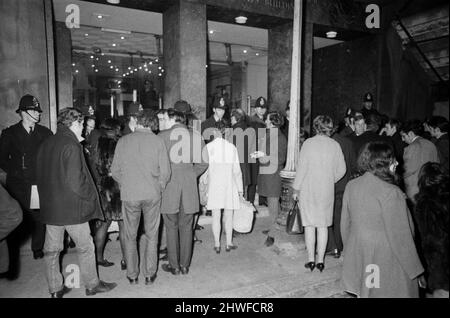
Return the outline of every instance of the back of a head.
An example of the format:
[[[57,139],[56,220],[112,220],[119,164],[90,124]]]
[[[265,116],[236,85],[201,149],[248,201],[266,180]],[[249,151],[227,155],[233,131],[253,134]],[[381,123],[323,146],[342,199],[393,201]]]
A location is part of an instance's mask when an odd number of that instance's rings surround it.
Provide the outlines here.
[[[267,115],[268,120],[271,122],[274,127],[279,128],[283,126],[284,122],[283,116],[278,112],[274,111],[270,112]]]
[[[240,109],[233,109],[232,114],[231,112],[231,117],[234,117],[236,119],[237,123],[239,123],[246,120],[246,115],[245,111],[239,108]]]
[[[434,129],[439,128],[442,133],[448,133],[448,121],[445,117],[439,116],[432,116],[428,121],[428,125]]]
[[[104,119],[100,126],[101,129],[107,130],[111,130],[120,129],[120,123],[117,119],[111,118],[108,118]]]
[[[137,115],[137,124],[145,128],[149,128],[153,131],[155,131],[159,129],[159,122],[155,112],[153,110],[149,109],[144,109],[142,112]]]
[[[321,135],[325,135],[330,136],[333,134],[334,130],[334,125],[332,119],[328,116],[320,115],[315,118],[313,122],[313,128],[316,134]]]
[[[402,125],[400,131],[406,134],[408,134],[409,132],[413,132],[416,136],[422,136],[424,132],[424,129],[422,123],[418,120],[409,120],[411,121],[407,121],[404,125]]]
[[[400,130],[401,124],[401,122],[399,120],[392,118],[388,120],[387,123],[388,124],[392,127],[394,127],[398,130],[396,131]]]
[[[421,192],[425,191],[429,193],[434,192],[439,192],[439,189],[444,188],[448,190],[448,174],[445,173],[440,164],[431,162],[427,162],[429,163],[424,164],[420,170],[418,180],[418,185]]]
[[[81,110],[80,110],[76,108],[65,108],[58,113],[57,122],[58,126],[60,126],[70,127],[74,121],[80,121],[84,120],[84,116],[82,114]]]
[[[169,118],[171,119],[175,119],[175,122],[178,123],[185,124],[186,122],[186,117],[184,113],[180,111],[178,111],[174,109],[168,109],[167,113]]]
[[[359,173],[371,172],[372,173],[381,179],[389,183],[396,184],[396,178],[395,174],[391,171],[389,169],[392,164],[396,162],[395,157],[394,151],[390,145],[385,142],[381,141],[374,142],[370,142],[365,145],[360,153],[357,161]]]

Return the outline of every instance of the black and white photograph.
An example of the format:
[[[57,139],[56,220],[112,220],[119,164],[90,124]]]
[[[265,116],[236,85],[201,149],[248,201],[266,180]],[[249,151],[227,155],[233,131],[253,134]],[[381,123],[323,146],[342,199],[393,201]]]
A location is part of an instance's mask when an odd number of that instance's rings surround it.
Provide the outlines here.
[[[449,298],[449,3],[442,0],[0,0],[0,299],[69,298],[169,301],[159,308],[164,313],[194,313],[204,316],[215,313],[278,313],[300,309],[302,299],[322,299],[350,304],[359,298],[406,299]]]

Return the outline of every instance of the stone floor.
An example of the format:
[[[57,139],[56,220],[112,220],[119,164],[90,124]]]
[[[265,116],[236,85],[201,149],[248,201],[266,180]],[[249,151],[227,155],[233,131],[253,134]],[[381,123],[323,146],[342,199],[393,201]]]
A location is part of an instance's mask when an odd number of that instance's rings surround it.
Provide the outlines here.
[[[347,297],[340,287],[340,277],[343,259],[325,258],[326,267],[323,274],[316,270],[312,273],[303,266],[306,261],[306,252],[303,235],[289,236],[282,230],[275,231],[275,244],[269,248],[264,245],[266,237],[262,232],[268,226],[267,210],[261,208],[252,233],[238,236],[233,240],[238,249],[229,253],[223,252],[217,256],[213,249],[213,238],[210,224],[211,220],[207,217],[201,217],[199,224],[204,225],[204,229],[197,232],[197,236],[204,242],[195,244],[189,276],[174,276],[161,270],[161,262],[159,266],[158,276],[153,286],[145,286],[142,276],[138,285],[130,286],[124,272],[120,270],[120,261],[121,257],[119,244],[114,233],[110,235],[112,241],[108,243],[105,252],[105,258],[117,264],[112,267],[99,269],[100,279],[109,282],[115,282],[119,285],[111,292],[94,296],[99,297],[137,298],[145,297],[156,298],[279,298],[298,298]],[[0,297],[17,297],[24,298],[49,296],[45,276],[44,260],[34,260],[27,244],[21,252],[21,273],[15,281],[0,279]],[[63,270],[70,264],[77,264],[76,249],[70,249],[63,259]],[[85,297],[83,286],[78,289],[74,289],[64,297],[70,298]],[[225,237],[221,240],[224,245]]]

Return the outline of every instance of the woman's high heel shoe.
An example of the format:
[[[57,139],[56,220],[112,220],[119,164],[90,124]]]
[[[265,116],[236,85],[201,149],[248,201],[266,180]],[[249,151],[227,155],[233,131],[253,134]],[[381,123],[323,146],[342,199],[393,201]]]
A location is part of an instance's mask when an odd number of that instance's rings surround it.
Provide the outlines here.
[[[309,262],[305,264],[305,268],[312,270],[310,271],[312,272],[316,266],[315,262]]]
[[[318,263],[316,266],[319,271],[322,272],[323,272],[324,268],[325,268],[324,263]]]
[[[221,250],[221,248],[219,247],[214,247],[214,249],[216,253],[216,254],[220,254]]]

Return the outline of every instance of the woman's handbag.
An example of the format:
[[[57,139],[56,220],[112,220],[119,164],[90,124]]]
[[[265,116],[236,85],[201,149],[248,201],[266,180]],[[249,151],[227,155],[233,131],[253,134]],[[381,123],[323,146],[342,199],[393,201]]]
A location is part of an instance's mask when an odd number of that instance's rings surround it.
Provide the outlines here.
[[[206,172],[200,177],[199,182],[199,197],[200,203],[202,206],[206,206],[208,201],[208,182],[209,178],[208,171],[207,169]]]
[[[292,208],[289,212],[287,216],[286,228],[286,232],[291,235],[303,234],[304,230],[302,225],[300,212],[298,204],[298,200],[296,200],[293,207]]]
[[[240,209],[234,211],[233,218],[233,228],[236,232],[243,233],[247,233],[251,232],[253,224],[254,215],[255,209],[252,204],[241,197],[240,200]]]

